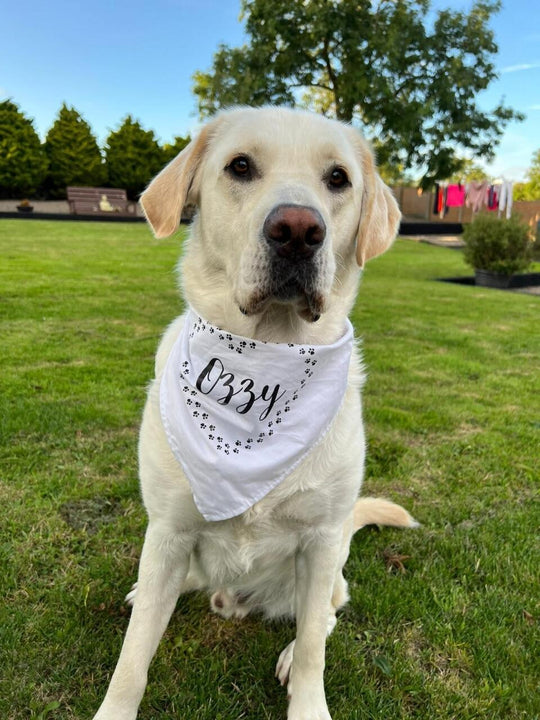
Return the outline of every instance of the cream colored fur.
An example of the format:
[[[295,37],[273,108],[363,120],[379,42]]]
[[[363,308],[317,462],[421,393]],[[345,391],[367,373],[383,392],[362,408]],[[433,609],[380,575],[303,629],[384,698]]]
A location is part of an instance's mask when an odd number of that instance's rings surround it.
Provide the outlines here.
[[[207,320],[234,333],[265,341],[328,344],[338,339],[355,300],[361,265],[387,249],[394,239],[400,215],[391,193],[378,177],[369,147],[351,127],[311,114],[276,108],[239,108],[221,114],[149,185],[140,202],[157,237],[169,235],[177,228],[183,205],[194,202],[198,209],[180,267],[184,297]],[[406,511],[392,503],[371,498],[357,500],[362,480],[365,447],[360,392],[364,380],[357,350],[353,353],[344,403],[325,437],[278,487],[238,518],[206,523],[195,507],[187,480],[168,445],[161,423],[158,400],[159,379],[170,350],[185,320],[181,316],[166,330],[157,353],[155,379],[150,386],[140,434],[139,458],[142,495],[149,519],[136,587],[128,597],[134,606],[120,658],[96,720],[134,720],[145,688],[148,667],[181,592],[200,588],[210,592],[212,609],[227,617],[258,611],[268,617],[295,616],[297,637],[280,655],[276,673],[281,682],[289,686],[288,720],[330,720],[323,685],[325,638],[335,625],[335,611],[347,601],[347,585],[342,573],[353,532],[371,522],[409,527],[415,524]],[[272,277],[272,257],[261,235],[266,217],[280,203],[315,207],[326,225],[326,237],[315,258],[303,291],[288,301],[276,299]],[[249,181],[239,181],[227,168],[237,155],[249,156],[257,172]],[[336,166],[345,169],[351,184],[338,192],[329,190],[327,176]]]

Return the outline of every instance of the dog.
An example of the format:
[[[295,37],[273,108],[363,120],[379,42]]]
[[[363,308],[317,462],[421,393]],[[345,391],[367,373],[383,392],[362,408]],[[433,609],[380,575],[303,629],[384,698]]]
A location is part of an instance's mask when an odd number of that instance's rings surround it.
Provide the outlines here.
[[[157,239],[174,234],[187,203],[198,207],[180,265],[181,286],[189,310],[170,324],[157,351],[155,377],[149,389],[140,432],[139,461],[142,496],[149,518],[136,585],[127,598],[134,606],[119,660],[96,720],[134,720],[145,689],[148,668],[181,592],[204,589],[210,593],[212,610],[226,617],[241,617],[256,611],[269,618],[296,617],[296,637],[279,656],[275,675],[288,688],[288,720],[330,720],[323,684],[326,638],[336,624],[336,611],[348,601],[347,585],[342,572],[354,531],[370,522],[411,528],[417,524],[405,509],[386,500],[359,497],[365,450],[361,402],[363,371],[348,319],[365,262],[390,248],[401,218],[395,199],[378,174],[369,145],[353,127],[311,113],[276,107],[254,108],[237,107],[218,114],[150,184],[141,197],[143,211]]]

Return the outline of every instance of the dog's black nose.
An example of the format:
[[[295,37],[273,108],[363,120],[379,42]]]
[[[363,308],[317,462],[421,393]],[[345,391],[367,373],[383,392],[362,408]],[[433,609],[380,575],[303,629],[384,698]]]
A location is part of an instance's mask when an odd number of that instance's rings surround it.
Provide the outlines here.
[[[325,238],[326,232],[326,226],[319,212],[314,208],[298,205],[284,205],[275,206],[266,218],[263,228],[263,236],[269,245],[277,255],[293,262],[310,259],[321,246]]]

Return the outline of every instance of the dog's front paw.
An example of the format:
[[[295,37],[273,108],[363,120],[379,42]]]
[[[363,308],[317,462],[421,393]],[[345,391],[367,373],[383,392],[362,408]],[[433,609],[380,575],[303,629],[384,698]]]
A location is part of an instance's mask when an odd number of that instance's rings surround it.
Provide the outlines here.
[[[287,720],[332,720],[327,705],[323,690],[322,693],[298,693],[293,691],[288,710]]]
[[[104,703],[100,708],[92,720],[136,720],[137,710],[134,711],[128,708],[113,706],[108,705]]]
[[[287,687],[289,704],[287,720],[331,720],[326,701],[323,680],[307,676],[297,667],[291,664],[295,640],[281,653],[276,673],[284,685],[288,681]]]

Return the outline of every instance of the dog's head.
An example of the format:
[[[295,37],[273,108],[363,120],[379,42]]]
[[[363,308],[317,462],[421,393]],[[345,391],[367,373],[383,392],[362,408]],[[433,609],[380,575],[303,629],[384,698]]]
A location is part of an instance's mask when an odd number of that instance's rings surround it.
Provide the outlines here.
[[[397,232],[400,214],[393,195],[378,176],[369,146],[355,130],[343,124],[317,115],[280,108],[238,108],[223,113],[207,124],[196,138],[155,178],[140,198],[144,211],[156,237],[166,237],[177,229],[183,207],[189,203],[198,207],[189,251],[204,257],[204,275],[215,279],[220,276],[232,293],[236,305],[244,315],[257,315],[276,305],[292,306],[304,320],[315,321],[326,310],[332,293],[338,293],[355,265],[362,267],[367,260],[385,251],[391,244]]]

